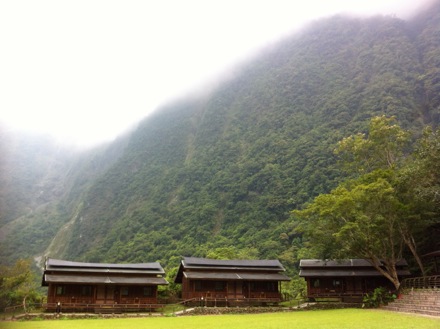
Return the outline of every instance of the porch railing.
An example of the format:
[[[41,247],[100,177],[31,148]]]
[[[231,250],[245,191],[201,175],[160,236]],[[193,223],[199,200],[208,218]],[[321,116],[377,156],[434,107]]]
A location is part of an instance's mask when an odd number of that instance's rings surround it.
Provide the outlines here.
[[[112,313],[120,312],[141,311],[145,311],[149,312],[154,310],[166,306],[163,304],[145,304],[141,303],[129,304],[99,304],[77,303],[62,303],[58,309],[56,303],[46,303],[41,305],[45,310],[55,312],[72,312],[79,311],[101,313],[109,312]]]
[[[115,314],[135,312],[150,313],[156,312],[167,305],[163,304],[98,304],[76,303],[63,303],[58,309],[56,303],[27,303],[25,308],[23,304],[7,307],[3,311],[3,317],[9,316],[13,317],[18,314],[41,312],[54,313],[74,313],[78,312],[83,313],[108,314]]]
[[[433,276],[419,277],[411,278],[407,278],[402,281],[400,287],[401,290],[414,289],[440,289],[440,275],[437,275]]]
[[[230,306],[237,305],[248,306],[264,304],[277,304],[283,301],[281,297],[267,297],[239,298],[217,297],[208,297],[205,296],[201,297],[195,297],[188,299],[183,300],[182,304],[186,305],[201,306]]]

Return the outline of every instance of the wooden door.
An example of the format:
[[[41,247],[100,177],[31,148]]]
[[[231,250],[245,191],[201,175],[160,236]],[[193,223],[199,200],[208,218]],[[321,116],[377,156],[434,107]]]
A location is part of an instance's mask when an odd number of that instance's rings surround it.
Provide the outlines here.
[[[241,282],[230,281],[226,284],[228,285],[227,289],[228,293],[228,298],[234,298],[243,299],[242,284]]]
[[[97,298],[96,303],[99,304],[113,304],[114,302],[114,298],[115,290],[114,286],[108,286],[102,285],[97,287]]]
[[[242,286],[242,295],[246,298],[250,298],[251,294],[250,292],[251,290],[250,284],[251,285],[249,281],[243,281]]]

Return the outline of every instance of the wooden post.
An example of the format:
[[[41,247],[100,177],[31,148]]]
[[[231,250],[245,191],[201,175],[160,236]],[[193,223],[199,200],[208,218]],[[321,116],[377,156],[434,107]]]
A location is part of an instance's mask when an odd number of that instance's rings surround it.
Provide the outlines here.
[[[278,298],[279,300],[282,299],[281,288],[281,283],[282,282],[278,281],[277,288],[278,289],[277,292]]]

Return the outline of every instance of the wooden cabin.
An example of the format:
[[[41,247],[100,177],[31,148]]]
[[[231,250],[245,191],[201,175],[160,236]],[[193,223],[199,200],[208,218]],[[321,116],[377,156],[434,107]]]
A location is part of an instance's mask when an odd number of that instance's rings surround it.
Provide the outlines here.
[[[182,284],[182,298],[186,301],[197,301],[205,305],[216,305],[222,301],[228,305],[233,302],[264,303],[276,303],[282,300],[280,285],[282,281],[290,281],[290,278],[283,274],[285,270],[278,260],[218,260],[202,258],[186,257],[181,261],[181,263],[174,282]]]
[[[109,308],[122,311],[145,309],[150,309],[158,306],[157,291],[157,286],[169,284],[164,277],[164,271],[159,263],[121,264],[86,263],[52,259],[46,259],[42,282],[42,286],[48,286],[46,309],[54,310],[60,302],[62,311],[74,311],[78,310],[87,311],[101,311]]]
[[[315,300],[324,298],[328,300],[333,298],[343,302],[351,302],[362,301],[362,297],[367,293],[371,292],[378,287],[383,287],[387,288],[391,291],[396,290],[391,282],[375,269],[369,261],[365,259],[331,260],[304,259],[300,261],[300,271],[299,276],[304,278],[307,283],[307,297],[311,300]],[[409,276],[408,265],[405,260],[400,260],[397,265],[397,270],[399,277],[403,278]]]

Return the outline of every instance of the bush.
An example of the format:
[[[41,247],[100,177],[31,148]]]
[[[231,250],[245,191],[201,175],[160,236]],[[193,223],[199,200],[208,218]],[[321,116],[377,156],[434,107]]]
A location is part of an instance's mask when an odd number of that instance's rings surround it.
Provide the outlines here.
[[[390,302],[394,301],[396,299],[396,295],[389,292],[386,288],[382,287],[377,287],[373,292],[366,295],[363,299],[364,304],[363,305],[364,307],[373,308],[377,308],[381,306],[382,305],[386,305]]]

